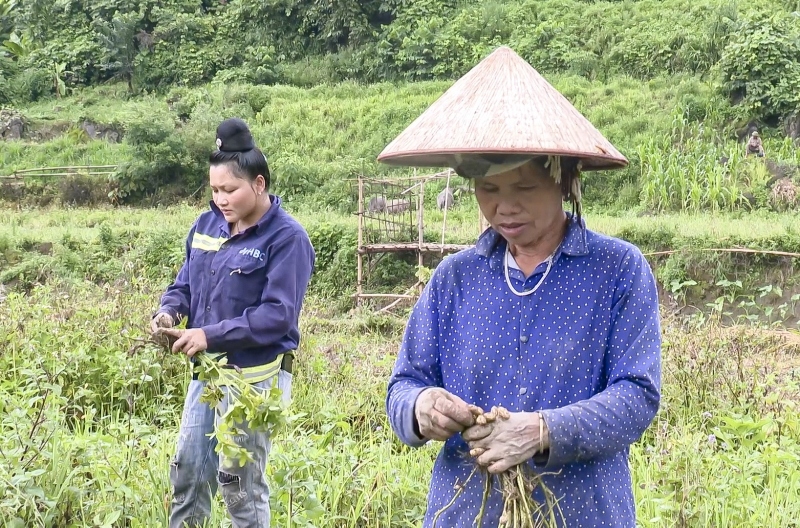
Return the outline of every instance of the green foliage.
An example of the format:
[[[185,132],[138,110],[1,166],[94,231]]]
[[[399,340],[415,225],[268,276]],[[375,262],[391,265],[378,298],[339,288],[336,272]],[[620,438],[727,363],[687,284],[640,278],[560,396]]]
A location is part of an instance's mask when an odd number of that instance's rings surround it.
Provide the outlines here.
[[[183,238],[198,209],[178,205],[168,209],[95,208],[0,211],[0,370],[0,482],[6,483],[0,499],[0,513],[8,526],[164,526],[170,487],[168,475],[189,372],[186,358],[139,345],[159,296],[183,259]],[[800,513],[796,492],[800,483],[797,460],[800,449],[797,368],[800,351],[793,317],[800,295],[793,294],[789,263],[773,256],[745,255],[699,259],[697,249],[723,245],[800,251],[798,216],[759,212],[746,215],[665,215],[643,218],[586,215],[589,225],[636,242],[646,251],[681,248],[685,260],[671,263],[674,272],[687,271],[682,282],[662,284],[671,293],[686,291],[704,313],[686,318],[669,315],[670,305],[663,305],[663,389],[660,414],[641,440],[631,447],[631,470],[638,519],[647,528],[671,527],[677,518],[685,526],[791,526]],[[301,321],[302,338],[295,365],[290,419],[281,406],[264,410],[265,401],[244,398],[237,413],[280,425],[266,469],[274,524],[281,526],[418,526],[424,514],[430,474],[439,445],[411,450],[397,442],[385,416],[385,387],[406,322],[389,314],[335,312],[330,297],[317,297],[318,287],[307,298]],[[296,215],[310,230],[323,274],[334,269],[337,256],[353,238],[355,218],[331,213],[322,218],[311,208]],[[212,525],[224,525],[225,505],[214,499]],[[739,326],[725,327],[725,312],[740,313]],[[22,262],[30,263],[23,277],[8,272]],[[348,304],[346,290],[332,299]],[[713,291],[699,272],[713,276]],[[417,278],[426,279],[430,270],[422,267]],[[666,263],[650,256],[657,270]],[[458,206],[447,215],[460,220]],[[41,245],[48,241],[54,243],[49,254]],[[414,263],[407,278],[416,280]]]
[[[71,206],[90,206],[108,203],[108,195],[112,188],[106,179],[92,178],[84,174],[80,174],[69,177],[65,177],[58,182],[60,200],[62,205]]]
[[[212,80],[216,84],[271,84],[277,81],[278,77],[275,71],[274,47],[270,46],[248,46],[244,51],[241,65],[226,69],[218,70]]]
[[[2,0],[0,3],[0,42],[3,42],[10,37],[14,26],[12,17],[17,6],[17,0]]]
[[[9,57],[0,54],[0,104],[23,104],[37,101],[53,93],[53,83],[52,74],[45,69],[30,67],[26,68],[21,66],[18,61],[14,61]]]
[[[224,61],[222,47],[215,44],[215,37],[218,27],[215,19],[197,12],[189,13],[182,12],[174,13],[166,9],[153,9],[160,14],[158,27],[147,38],[151,43],[136,58],[137,79],[145,86],[152,89],[165,89],[171,86],[195,85],[212,79],[215,73]]]
[[[735,210],[742,205],[744,184],[739,177],[741,154],[740,149],[732,150],[716,147],[703,137],[703,131],[693,127],[672,142],[668,136],[661,141],[654,139],[641,146],[639,152],[642,168],[642,204],[656,211],[670,210],[691,211],[712,210]],[[729,158],[726,164],[721,163],[722,157]]]
[[[735,65],[744,48],[760,47],[758,62],[779,72],[782,58],[791,53],[791,2],[777,6],[726,3],[719,0],[687,0],[619,2],[612,1],[484,0],[479,2],[374,0],[325,2],[318,0],[239,0],[223,3],[191,1],[115,0],[57,5],[41,0],[32,0],[16,7],[17,17],[0,16],[1,28],[31,37],[25,64],[47,69],[51,63],[66,64],[68,87],[91,85],[116,77],[135,78],[140,88],[166,91],[173,85],[190,86],[213,80],[264,83],[283,82],[302,86],[348,79],[370,82],[453,78],[464,73],[497,45],[510,45],[542,73],[571,73],[595,80],[623,74],[645,79],[673,73],[707,74],[722,58],[731,89],[751,72],[752,60]],[[777,91],[788,95],[792,80],[787,79]],[[757,29],[771,12],[767,30]],[[764,59],[764,46],[777,49]]]
[[[349,46],[357,46],[374,42],[376,29],[383,20],[388,22],[393,5],[401,3],[394,0],[370,0],[366,1],[344,0],[333,2],[325,2],[318,0],[272,0],[264,2],[242,1],[233,3],[223,15],[231,26],[245,31],[244,45],[274,43],[282,55],[290,59],[299,59],[307,55],[336,51]]]
[[[0,174],[37,165],[121,164],[114,202],[128,203],[198,196],[206,177],[205,161],[219,120],[234,115],[247,119],[268,155],[277,191],[288,201],[343,212],[353,209],[353,192],[344,181],[360,173],[395,174],[402,172],[374,162],[380,150],[460,76],[498,45],[508,44],[539,70],[631,160],[628,169],[584,175],[585,201],[620,211],[641,205],[652,210],[709,210],[768,205],[757,168],[739,166],[735,133],[754,120],[773,125],[800,106],[798,26],[791,1],[767,5],[728,3],[717,0],[640,0],[635,2],[527,0],[322,2],[317,0],[236,0],[224,3],[192,0],[110,0],[57,3],[33,0],[15,5],[13,23],[2,19],[16,40],[0,56],[0,103],[33,107],[41,137],[30,143],[0,144]],[[80,124],[85,118],[107,123],[112,115],[121,128],[152,124],[161,142],[128,140],[121,145],[66,140],[47,129]],[[789,164],[791,155],[773,156],[779,140],[766,134],[770,158]],[[68,101],[34,105],[28,102],[72,93]],[[124,80],[129,92],[154,94],[135,98],[106,81]],[[724,167],[713,160],[724,155],[734,161]]]
[[[37,128],[78,125],[88,118],[132,128],[135,134],[121,146],[63,139],[0,146],[0,174],[37,165],[120,164],[114,203],[166,201],[199,194],[207,176],[206,159],[218,121],[234,114],[249,121],[258,140],[268,154],[276,189],[287,201],[342,212],[353,210],[353,191],[344,180],[360,173],[393,174],[403,172],[374,162],[381,149],[459,77],[499,45],[509,45],[540,71],[631,160],[628,169],[584,175],[585,201],[620,211],[641,205],[652,210],[716,210],[770,206],[758,167],[741,165],[734,133],[753,121],[775,125],[800,107],[800,38],[793,0],[767,4],[727,3],[720,0],[639,0],[635,2],[556,0],[406,1],[234,0],[222,3],[196,0],[110,0],[56,3],[38,0],[16,4],[7,0],[0,11],[0,28],[10,36],[0,55],[0,103],[21,106],[52,96],[74,95],[67,102],[36,105]],[[792,162],[784,147],[767,132],[768,155],[777,162]],[[137,128],[152,125],[153,138],[137,138]],[[129,94],[105,82],[123,80]],[[714,162],[723,156],[732,159],[726,166]]]
[[[769,150],[769,161],[759,158],[746,156],[743,145],[724,136],[714,129],[708,119],[700,123],[692,122],[689,117],[693,110],[685,105],[683,111],[674,113],[672,132],[659,138],[651,137],[638,147],[638,156],[641,167],[641,204],[652,211],[711,211],[747,209],[770,207],[769,190],[779,167],[786,166],[786,176],[791,176],[800,161],[797,151],[789,142],[765,139],[765,144]]]
[[[306,89],[283,86],[214,83],[201,88],[175,87],[164,97],[154,96],[124,99],[124,87],[112,86],[80,91],[62,103],[42,103],[25,107],[30,135],[57,136],[47,141],[0,143],[0,175],[35,166],[99,164],[119,164],[118,191],[111,200],[126,203],[168,202],[185,196],[200,196],[207,180],[207,157],[213,146],[214,131],[221,120],[234,115],[245,119],[268,156],[273,179],[273,190],[288,202],[345,213],[355,211],[355,190],[350,180],[358,175],[390,175],[410,172],[375,162],[376,154],[447,88],[450,82],[426,82],[392,85],[387,83],[364,86],[349,82]],[[644,84],[624,76],[605,83],[572,76],[549,76],[550,81],[631,160],[628,169],[584,174],[585,203],[621,211],[641,204],[653,210],[753,207],[739,199],[745,193],[756,198],[756,207],[768,206],[768,197],[756,164],[741,160],[742,147],[724,128],[736,112],[706,83],[692,77],[657,78]],[[81,125],[85,119],[115,127],[124,137],[129,127],[134,133],[119,144],[102,141],[88,141],[62,132]],[[764,135],[769,159],[777,163],[800,165],[800,159],[791,142]],[[731,158],[726,166],[717,163],[722,157]]]
[[[115,201],[124,202],[139,200],[154,194],[157,189],[165,196],[169,195],[166,189],[178,189],[174,192],[181,197],[199,190],[206,185],[208,145],[213,144],[213,128],[209,127],[197,128],[202,123],[195,121],[194,126],[177,129],[172,117],[151,115],[130,123],[127,128],[125,140],[134,153],[132,161],[121,164],[115,177],[116,187],[112,194]]]
[[[180,171],[186,155],[185,145],[181,142],[170,123],[166,121],[160,122],[149,119],[144,119],[129,124],[126,133],[126,141],[132,148],[135,155],[135,161],[121,166],[117,177],[119,184],[117,195],[120,200],[139,198],[158,187],[167,183],[170,179],[175,177],[175,172]]]
[[[236,444],[235,437],[255,432],[268,435],[273,439],[286,426],[289,420],[287,409],[288,398],[284,398],[277,382],[277,374],[273,377],[270,389],[265,391],[256,390],[244,379],[238,366],[229,365],[226,358],[213,359],[208,354],[201,352],[195,356],[199,380],[207,382],[199,401],[221,412],[221,416],[210,436],[216,442],[215,451],[221,458],[220,471],[254,462],[252,453]],[[186,318],[174,328],[186,328]],[[151,339],[158,340],[157,332]],[[169,352],[169,347],[164,347]]]
[[[779,116],[789,115],[800,107],[800,13],[783,13],[779,12],[754,18],[742,24],[736,35],[726,47],[718,66],[721,73],[724,91],[734,100],[740,101],[748,115],[766,120]]]
[[[310,289],[323,296],[334,297],[353,288],[356,281],[356,262],[357,231],[350,226],[329,223],[323,221],[310,224],[306,228],[316,255],[315,271]]]
[[[453,14],[455,7],[455,1],[422,0],[415,2],[410,2],[398,10],[394,23],[388,28],[378,46],[382,59],[388,64],[393,65],[399,73],[409,80],[429,79],[433,77],[432,70],[442,57],[436,53],[437,34],[444,29],[448,16]]]
[[[97,30],[101,41],[105,49],[105,54],[103,58],[103,68],[111,72],[111,78],[120,77],[126,81],[130,92],[133,92],[133,80],[135,63],[137,51],[135,39],[137,26],[141,23],[142,16],[138,13],[118,13],[110,22],[100,21],[96,22]]]

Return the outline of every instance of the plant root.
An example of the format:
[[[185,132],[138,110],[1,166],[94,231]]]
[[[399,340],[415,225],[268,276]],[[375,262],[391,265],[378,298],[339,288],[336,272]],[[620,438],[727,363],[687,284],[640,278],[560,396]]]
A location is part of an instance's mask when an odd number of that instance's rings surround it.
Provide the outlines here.
[[[553,475],[561,472],[540,474],[532,470],[527,463],[522,463],[497,475],[491,474],[484,468],[477,464],[463,484],[456,484],[457,491],[450,503],[437,512],[434,518],[434,525],[443,512],[453,506],[471,478],[478,472],[484,477],[484,484],[482,500],[479,511],[475,519],[475,528],[482,528],[492,488],[498,481],[503,507],[499,522],[499,528],[557,528],[564,525],[564,517],[554,493],[546,486],[543,479],[544,475]],[[511,418],[508,410],[499,406],[494,406],[486,413],[478,406],[470,405],[470,411],[475,418],[476,425],[484,425]],[[468,454],[475,459],[486,451],[481,448],[472,448]],[[537,490],[541,490],[544,497],[544,503],[538,502],[532,497]]]

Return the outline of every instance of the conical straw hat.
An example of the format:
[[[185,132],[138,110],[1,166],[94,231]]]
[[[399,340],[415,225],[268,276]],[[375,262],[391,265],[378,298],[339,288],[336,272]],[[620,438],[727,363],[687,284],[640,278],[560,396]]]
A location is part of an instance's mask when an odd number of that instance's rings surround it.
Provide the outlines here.
[[[462,77],[388,145],[378,157],[378,161],[393,165],[432,167],[456,167],[461,163],[500,164],[512,167],[536,156],[558,156],[580,158],[583,171],[623,168],[629,161],[562,95],[531,66],[510,48],[503,46],[494,51]]]

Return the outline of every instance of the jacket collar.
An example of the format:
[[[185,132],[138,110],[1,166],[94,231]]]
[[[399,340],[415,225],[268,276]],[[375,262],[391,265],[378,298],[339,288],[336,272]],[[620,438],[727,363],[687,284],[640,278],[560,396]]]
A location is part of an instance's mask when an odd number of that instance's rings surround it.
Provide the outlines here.
[[[581,219],[580,225],[572,213],[567,212],[567,228],[564,238],[555,253],[553,263],[557,262],[562,254],[573,257],[587,256],[589,252],[586,237],[585,219]],[[476,243],[476,253],[489,259],[489,264],[492,269],[498,269],[502,267],[505,256],[506,240],[490,226],[478,239]]]

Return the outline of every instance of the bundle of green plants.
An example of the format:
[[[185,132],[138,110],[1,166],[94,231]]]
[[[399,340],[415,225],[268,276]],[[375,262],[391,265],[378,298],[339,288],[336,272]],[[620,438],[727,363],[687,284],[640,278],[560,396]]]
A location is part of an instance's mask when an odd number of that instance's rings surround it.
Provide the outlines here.
[[[234,441],[234,437],[252,432],[267,432],[272,439],[288,423],[288,409],[282,398],[282,391],[275,382],[268,391],[257,390],[243,377],[241,369],[236,365],[228,363],[226,357],[214,357],[209,352],[200,352],[194,356],[196,363],[189,363],[189,367],[198,372],[198,379],[206,382],[200,401],[207,404],[213,409],[219,409],[220,404],[227,398],[227,404],[210,437],[217,441],[215,452],[221,454],[224,465],[236,463],[240,466],[254,461],[252,454]],[[165,332],[165,328],[159,328],[146,339],[141,340],[131,351],[146,348],[160,350],[164,353],[169,353],[176,339]],[[185,317],[176,328],[181,329],[185,328],[187,319]]]

